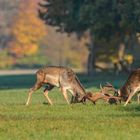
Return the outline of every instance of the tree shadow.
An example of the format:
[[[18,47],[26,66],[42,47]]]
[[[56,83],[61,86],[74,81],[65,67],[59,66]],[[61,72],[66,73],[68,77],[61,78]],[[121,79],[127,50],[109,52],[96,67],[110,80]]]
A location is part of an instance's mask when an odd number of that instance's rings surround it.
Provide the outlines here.
[[[101,83],[103,85],[107,83],[105,82],[109,82],[113,84],[115,88],[118,88],[124,83],[127,76],[126,74],[117,75],[117,77],[114,73],[106,72],[99,72],[89,76],[87,74],[83,73],[78,73],[76,74],[82,84],[86,89],[89,88],[94,88],[92,87],[99,89]],[[29,88],[33,86],[36,80],[36,75],[34,74],[28,74],[26,75],[4,75],[0,76],[0,89],[16,89],[25,88]]]
[[[139,112],[140,114],[140,105],[136,104],[133,104],[129,105],[120,109],[123,111],[132,112]]]
[[[78,73],[77,75],[81,82],[84,86],[86,88],[91,88],[93,87],[100,88],[100,84],[105,85],[107,81],[108,82],[110,83],[117,89],[118,89],[123,85],[127,78],[129,74],[125,73],[120,73],[122,74],[117,75],[113,72],[108,72],[108,71],[106,72],[97,72],[91,75],[88,75],[84,73]]]
[[[140,105],[136,104],[133,104],[129,105],[125,107],[120,106],[122,107],[118,109],[122,112],[122,114],[118,113],[120,114],[114,114],[114,117],[140,117]],[[124,113],[125,112],[127,113]]]
[[[36,79],[35,75],[2,75],[4,76],[0,76],[0,89],[14,89],[27,88],[31,87],[34,83]]]

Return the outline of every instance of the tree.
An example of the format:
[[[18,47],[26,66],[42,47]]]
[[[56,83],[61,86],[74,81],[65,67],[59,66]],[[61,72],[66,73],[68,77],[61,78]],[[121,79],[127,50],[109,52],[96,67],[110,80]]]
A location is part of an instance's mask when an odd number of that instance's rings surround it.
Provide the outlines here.
[[[39,42],[46,34],[46,29],[43,23],[38,17],[36,10],[37,6],[37,3],[33,0],[29,0],[31,1],[21,1],[19,8],[19,11],[15,18],[14,23],[13,23],[11,32],[12,38],[11,42],[9,44],[9,52],[15,56],[18,57],[22,57],[26,55],[31,55],[36,54],[39,48]]]
[[[41,18],[48,24],[53,26],[57,26],[59,27],[59,31],[64,31],[69,33],[74,32],[75,32],[79,35],[83,35],[85,31],[89,30],[91,38],[90,48],[89,63],[89,69],[94,66],[96,49],[96,42],[101,40],[105,40],[109,42],[115,38],[118,40],[118,45],[120,49],[120,50],[124,50],[126,44],[126,40],[131,40],[133,35],[134,37],[138,31],[139,33],[140,31],[140,10],[139,5],[140,7],[140,1],[138,0],[84,0],[43,0],[40,4],[40,8],[39,13]],[[120,60],[121,60],[124,55],[125,51],[121,53],[118,53],[122,55],[118,55]]]

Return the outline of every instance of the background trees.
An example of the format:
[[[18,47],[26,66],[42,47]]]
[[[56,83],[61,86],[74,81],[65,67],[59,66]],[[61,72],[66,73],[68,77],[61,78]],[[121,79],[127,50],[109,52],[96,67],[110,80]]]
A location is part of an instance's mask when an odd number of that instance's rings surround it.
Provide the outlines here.
[[[71,34],[71,36],[69,36],[65,33],[56,32],[56,28],[54,28],[50,26],[47,25],[47,30],[48,34],[46,37],[46,45],[41,49],[45,49],[44,50],[43,54],[49,58],[49,61],[50,65],[58,65],[71,67],[82,70],[84,69],[85,70],[87,60],[88,52],[87,48],[86,48],[84,43],[82,42],[85,42],[84,38],[83,38],[79,41],[76,36],[75,34]]]
[[[9,48],[9,52],[15,56],[17,57],[29,56],[37,53],[39,48],[39,43],[41,39],[45,36],[46,36],[46,29],[44,26],[44,25],[39,19],[36,11],[37,3],[31,0],[29,1],[21,1],[20,5],[19,6],[19,11],[15,18],[14,23],[13,23],[11,32],[12,40],[10,41]]]
[[[47,24],[54,26],[58,26],[60,31],[64,31],[69,33],[74,32],[81,36],[85,31],[89,30],[91,43],[90,41],[90,49],[89,47],[90,52],[88,61],[89,63],[89,70],[94,67],[96,50],[98,50],[95,48],[100,46],[102,45],[98,45],[100,41],[100,43],[109,44],[113,41],[115,43],[113,47],[115,47],[119,49],[117,56],[119,61],[124,59],[123,57],[125,53],[125,49],[127,44],[132,44],[132,43],[135,37],[136,39],[136,35],[140,30],[140,9],[138,8],[140,5],[140,1],[136,0],[133,1],[129,0],[93,0],[70,0],[72,1],[66,0],[45,0],[40,3],[40,7],[41,7],[39,11],[40,15],[41,18],[46,21]],[[102,49],[101,47],[100,50]]]
[[[31,0],[27,1],[23,0],[1,0],[0,3],[0,50],[2,54],[0,58],[0,62],[6,62],[6,58],[10,63],[7,65],[29,65],[29,66],[38,64],[45,65],[45,64],[52,65],[66,65],[71,67],[84,68],[87,64],[89,73],[98,68],[98,69],[113,68],[113,63],[118,67],[120,67],[115,64],[128,60],[132,63],[134,56],[135,60],[140,60],[139,55],[140,48],[137,41],[139,34],[139,26],[140,12],[139,8],[140,2],[137,0],[110,0],[70,0],[72,1],[64,0]],[[43,19],[47,26],[44,25],[38,17],[37,11],[39,8],[39,16]],[[76,34],[78,39],[77,40],[75,34]],[[40,5],[37,3],[40,2]],[[69,37],[66,33],[68,33]]]
[[[83,38],[80,42],[73,33],[70,37],[65,33],[61,33],[56,31],[53,27],[49,26],[42,23],[43,22],[38,16],[38,2],[41,0],[31,0],[27,1],[23,0],[0,0],[0,20],[1,18],[0,27],[0,54],[1,52],[0,61],[0,68],[34,68],[39,67],[43,65],[63,65],[75,68],[81,69],[85,68],[87,59],[88,52],[86,47],[84,47]]]
[[[8,0],[1,0],[0,3],[0,68],[8,68],[12,65],[14,64],[13,58],[12,57],[8,55],[7,49],[9,42],[11,39],[11,35],[10,30],[11,32],[11,27],[10,27],[13,22],[13,15],[15,15],[17,13],[18,9],[19,1],[17,0],[10,1]]]

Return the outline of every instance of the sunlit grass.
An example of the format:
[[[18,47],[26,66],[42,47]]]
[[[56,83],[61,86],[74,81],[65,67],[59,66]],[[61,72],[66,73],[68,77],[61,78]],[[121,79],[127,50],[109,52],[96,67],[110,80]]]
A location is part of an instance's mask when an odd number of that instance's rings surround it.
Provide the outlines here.
[[[27,76],[25,79],[28,80],[28,87],[21,86],[17,80],[24,82],[23,77],[19,77],[15,80],[11,78],[11,82],[16,81],[12,89],[6,89],[6,86],[10,85],[10,78],[6,85],[3,85],[4,88],[0,90],[0,140],[44,140],[48,139],[53,140],[94,140],[92,139],[101,140],[136,140],[140,139],[140,132],[139,134],[140,126],[140,106],[135,101],[124,108],[123,104],[119,105],[109,105],[104,102],[100,102],[95,105],[89,102],[85,105],[81,104],[67,105],[60,91],[56,88],[50,92],[49,96],[54,103],[53,107],[42,103],[46,100],[43,95],[43,89],[39,90],[33,94],[32,99],[31,105],[27,107],[25,104],[28,94],[28,90],[33,82],[33,78]],[[93,83],[86,81],[87,79],[81,76],[82,83],[86,84],[87,89],[97,91],[99,90],[97,86],[87,86]],[[1,80],[6,77],[0,77]],[[101,81],[98,78],[97,81]],[[2,86],[2,80],[0,84]],[[17,87],[15,86],[17,82]]]

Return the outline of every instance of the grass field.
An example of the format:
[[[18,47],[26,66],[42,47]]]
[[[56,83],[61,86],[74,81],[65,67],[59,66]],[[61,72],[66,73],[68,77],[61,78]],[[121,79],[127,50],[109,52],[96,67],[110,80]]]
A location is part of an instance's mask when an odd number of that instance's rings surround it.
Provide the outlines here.
[[[119,105],[109,105],[103,102],[100,102],[95,105],[91,104],[90,102],[85,105],[80,104],[70,105],[68,106],[64,100],[63,96],[57,88],[50,92],[49,96],[52,100],[54,104],[53,107],[43,103],[45,99],[42,93],[43,89],[38,90],[37,92],[33,94],[31,106],[27,107],[24,105],[28,95],[28,90],[33,84],[36,78],[32,75],[18,75],[16,76],[12,75],[10,76],[0,76],[0,140],[95,140],[140,140],[140,106],[134,101],[126,107],[123,107],[123,104]],[[81,81],[87,90],[98,91],[100,83],[105,84],[106,81],[112,82],[116,88],[120,87],[124,82],[127,76],[127,75],[114,76],[114,74],[99,73],[94,76],[87,77],[86,75],[78,75]]]

